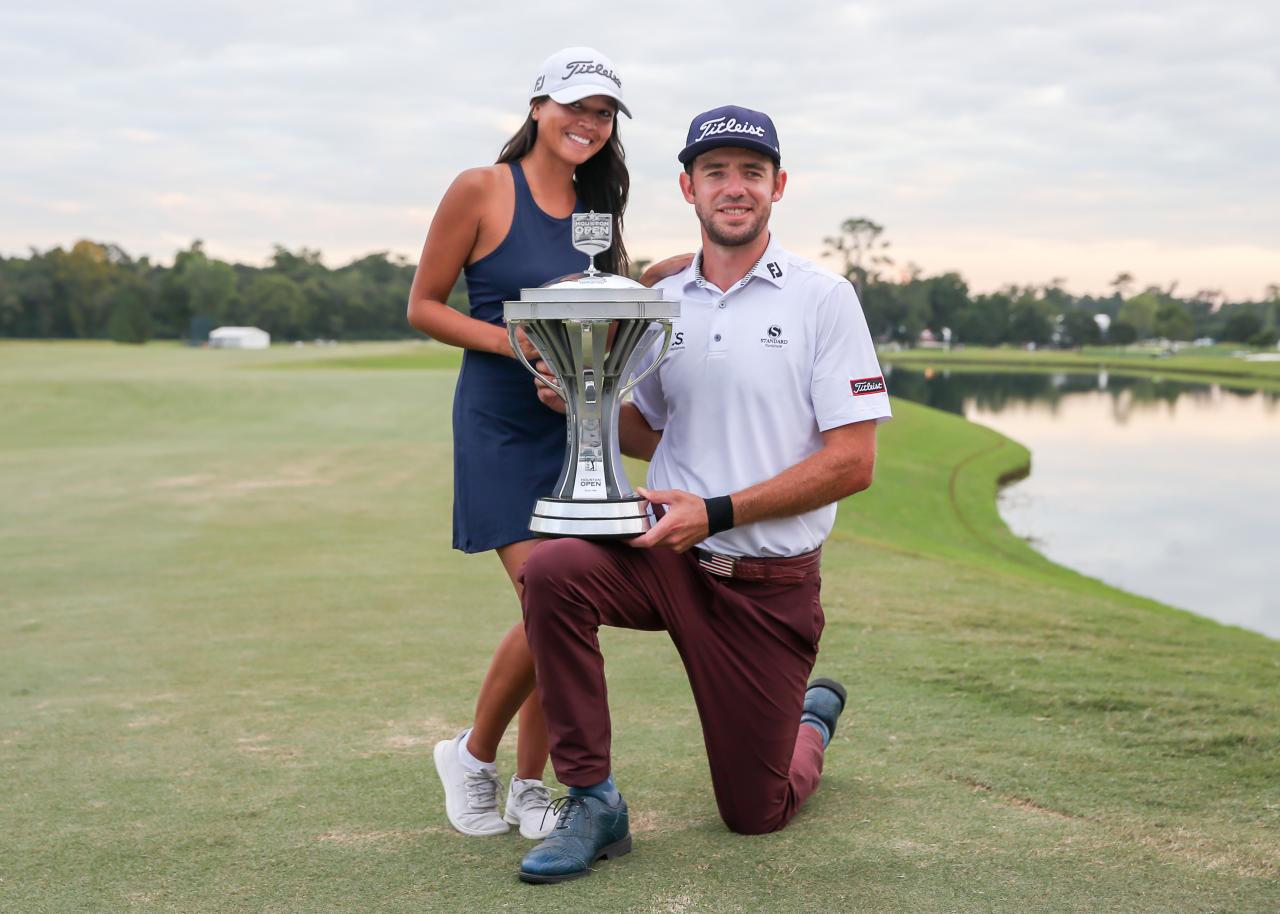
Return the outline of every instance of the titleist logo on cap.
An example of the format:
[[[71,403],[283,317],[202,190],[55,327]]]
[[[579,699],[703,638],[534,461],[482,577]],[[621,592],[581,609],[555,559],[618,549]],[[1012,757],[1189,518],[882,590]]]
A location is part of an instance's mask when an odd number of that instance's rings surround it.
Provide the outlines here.
[[[620,78],[611,70],[602,64],[589,60],[582,61],[572,61],[566,64],[565,73],[560,79],[567,80],[573,77],[583,75],[600,75],[610,80],[621,90],[622,84]]]
[[[732,117],[719,117],[704,122],[699,125],[700,133],[694,142],[699,141],[708,137],[729,132],[759,137],[765,136],[765,129],[748,122],[740,122]]]

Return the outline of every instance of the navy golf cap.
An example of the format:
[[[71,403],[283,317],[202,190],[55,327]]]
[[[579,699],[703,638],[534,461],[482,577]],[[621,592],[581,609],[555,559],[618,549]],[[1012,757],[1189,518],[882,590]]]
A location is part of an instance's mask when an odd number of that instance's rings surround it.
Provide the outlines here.
[[[776,129],[770,117],[762,112],[733,105],[729,105],[710,110],[694,117],[690,124],[685,147],[678,155],[678,160],[686,165],[703,152],[715,148],[728,146],[741,147],[756,150],[766,154],[776,163],[780,163],[780,150]]]

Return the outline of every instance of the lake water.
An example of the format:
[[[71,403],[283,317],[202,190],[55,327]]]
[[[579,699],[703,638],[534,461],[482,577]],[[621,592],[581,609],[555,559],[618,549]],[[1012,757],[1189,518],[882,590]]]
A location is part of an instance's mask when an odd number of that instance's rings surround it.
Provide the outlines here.
[[[1019,441],[1032,451],[1031,476],[1002,490],[998,509],[1009,527],[1054,561],[1124,589],[1280,639],[1280,395],[1211,385],[1100,374],[1019,374],[916,371],[886,366],[891,394],[957,413]]]

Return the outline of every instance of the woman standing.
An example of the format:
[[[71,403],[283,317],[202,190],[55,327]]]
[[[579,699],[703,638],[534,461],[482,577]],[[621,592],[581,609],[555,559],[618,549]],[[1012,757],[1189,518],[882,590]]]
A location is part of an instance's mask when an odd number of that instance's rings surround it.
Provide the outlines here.
[[[590,48],[572,46],[546,59],[533,83],[526,122],[505,145],[495,165],[466,170],[451,183],[433,218],[411,289],[408,322],[435,339],[465,348],[454,399],[454,548],[470,553],[495,550],[519,596],[518,574],[535,542],[527,529],[534,502],[554,488],[564,457],[565,417],[538,402],[533,377],[518,363],[502,321],[503,301],[518,299],[522,290],[583,269],[586,258],[571,246],[571,214],[590,210],[612,214],[614,246],[598,258],[600,269],[625,274],[629,261],[621,238],[630,181],[616,124],[617,111],[631,116],[622,100],[622,84],[609,58]],[[521,622],[515,622],[499,644],[482,685],[472,726],[435,747],[435,763],[445,791],[447,817],[456,830],[469,835],[501,834],[516,824],[526,838],[542,838],[554,825],[554,816],[544,815],[551,796],[541,780],[548,756],[546,727],[534,687],[534,669]],[[498,814],[495,759],[499,740],[518,711],[517,770],[508,787],[504,814]],[[464,271],[470,300],[470,317],[444,305],[460,271]],[[537,352],[521,334],[520,345],[531,360]]]

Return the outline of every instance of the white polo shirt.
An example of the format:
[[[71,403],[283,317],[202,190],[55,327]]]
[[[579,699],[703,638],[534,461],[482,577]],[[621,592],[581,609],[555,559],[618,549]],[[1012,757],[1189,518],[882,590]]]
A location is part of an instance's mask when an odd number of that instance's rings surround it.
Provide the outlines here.
[[[888,395],[862,309],[849,281],[783,249],[773,237],[757,265],[728,291],[720,290],[700,276],[701,252],[687,270],[656,285],[681,303],[681,316],[674,321],[672,346],[657,371],[635,388],[634,402],[648,423],[664,434],[649,466],[648,485],[654,489],[681,489],[706,498],[733,493],[775,476],[821,449],[822,432],[845,424],[891,418]],[[747,524],[708,538],[702,547],[726,555],[768,557],[799,555],[819,547],[834,526],[835,504],[799,515]],[[657,349],[644,360],[642,368],[651,363]]]

